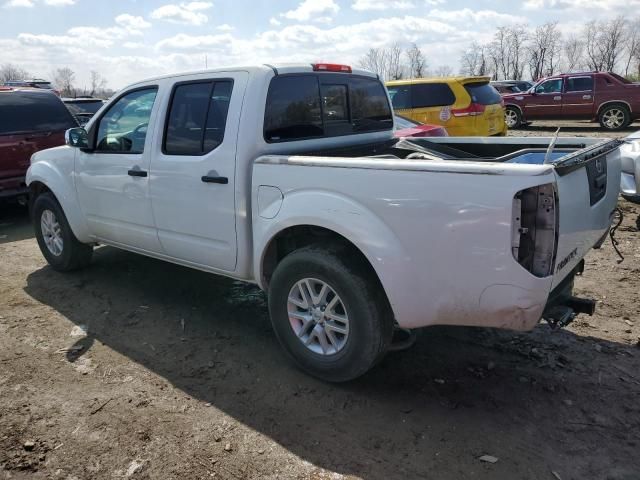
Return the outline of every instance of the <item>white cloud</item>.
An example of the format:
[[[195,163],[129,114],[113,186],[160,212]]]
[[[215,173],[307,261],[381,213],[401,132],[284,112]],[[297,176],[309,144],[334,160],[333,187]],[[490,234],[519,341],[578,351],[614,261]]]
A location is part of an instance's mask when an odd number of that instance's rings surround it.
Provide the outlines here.
[[[489,23],[496,24],[521,23],[526,23],[527,19],[524,17],[501,13],[491,10],[474,10],[467,8],[459,10],[440,10],[438,9],[429,11],[428,16],[440,20],[453,23],[468,23],[472,22],[485,24]]]
[[[226,32],[235,30],[235,27],[232,26],[228,24],[222,24],[218,26],[217,25],[216,29],[222,31]]]
[[[115,19],[115,23],[118,25],[131,32],[138,32],[141,30],[150,28],[152,25],[148,22],[141,16],[135,16],[128,14],[120,14]]]
[[[277,19],[278,18],[272,17],[271,17],[269,21],[270,25],[275,26],[280,26],[282,22]]]
[[[202,25],[208,22],[208,16],[201,11],[207,10],[213,7],[212,2],[194,1],[194,2],[175,4],[167,4],[151,12],[151,18],[168,21],[168,22],[198,26]]]
[[[626,8],[640,6],[640,0],[526,0],[523,5],[525,9],[530,10],[556,9],[561,10],[600,10],[609,11]]]
[[[34,7],[34,4],[32,0],[10,0],[3,5],[7,8],[13,8],[20,7],[29,8]]]
[[[75,4],[75,0],[44,0],[45,5],[56,6],[67,6]]]
[[[337,3],[333,0],[304,0],[296,9],[285,12],[280,16],[291,20],[306,21],[318,18],[324,18],[332,14],[336,14],[340,9]]]
[[[355,0],[351,8],[358,11],[379,10],[393,9],[395,10],[416,8],[414,1],[402,0]]]

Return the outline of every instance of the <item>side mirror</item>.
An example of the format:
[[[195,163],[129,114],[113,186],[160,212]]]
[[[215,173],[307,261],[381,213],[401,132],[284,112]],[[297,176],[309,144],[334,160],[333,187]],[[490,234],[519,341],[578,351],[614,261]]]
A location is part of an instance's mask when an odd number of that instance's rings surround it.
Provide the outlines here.
[[[87,131],[83,128],[79,127],[68,129],[65,133],[65,141],[66,145],[71,147],[84,149],[89,147],[88,140],[88,136]]]

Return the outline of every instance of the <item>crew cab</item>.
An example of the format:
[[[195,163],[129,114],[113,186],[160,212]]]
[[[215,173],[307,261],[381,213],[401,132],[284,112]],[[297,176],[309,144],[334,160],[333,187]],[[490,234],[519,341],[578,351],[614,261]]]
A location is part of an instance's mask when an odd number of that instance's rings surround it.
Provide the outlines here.
[[[56,270],[69,271],[88,265],[95,245],[103,244],[255,284],[267,292],[272,326],[285,352],[306,372],[328,381],[345,381],[363,374],[379,361],[392,344],[394,331],[437,325],[462,325],[530,330],[544,317],[550,324],[565,325],[579,312],[592,313],[593,302],[572,297],[573,277],[583,269],[583,257],[606,237],[617,202],[621,171],[618,139],[562,138],[551,149],[546,138],[394,138],[394,123],[389,97],[377,75],[342,65],[305,64],[221,69],[156,78],[131,85],[112,98],[85,126],[67,131],[67,145],[34,154],[27,176],[36,238],[46,260]]]
[[[621,130],[640,117],[640,84],[633,83],[614,73],[600,72],[588,72],[586,73],[564,74],[542,79],[526,92],[503,95],[505,106],[505,120],[509,128],[518,128],[524,123],[536,120],[552,120],[557,119],[598,121],[606,130]]]

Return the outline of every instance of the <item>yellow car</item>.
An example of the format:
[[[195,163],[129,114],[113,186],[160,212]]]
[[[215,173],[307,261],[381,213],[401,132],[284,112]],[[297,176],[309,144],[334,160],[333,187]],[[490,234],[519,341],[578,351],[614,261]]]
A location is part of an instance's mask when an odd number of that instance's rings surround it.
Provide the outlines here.
[[[427,78],[391,81],[386,83],[395,112],[420,123],[441,125],[445,127],[450,136],[504,136],[507,132],[504,113],[504,105],[500,95],[489,83],[491,77],[452,77],[448,78]]]

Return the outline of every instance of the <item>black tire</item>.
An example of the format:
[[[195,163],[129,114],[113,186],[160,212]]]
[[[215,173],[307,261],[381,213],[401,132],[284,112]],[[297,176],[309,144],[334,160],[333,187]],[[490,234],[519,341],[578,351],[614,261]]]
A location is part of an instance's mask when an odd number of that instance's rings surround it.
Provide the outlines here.
[[[505,121],[507,124],[508,129],[515,129],[519,128],[523,125],[523,121],[521,112],[518,108],[507,106],[505,109]],[[510,126],[507,118],[510,115],[512,119],[512,123]]]
[[[295,251],[284,258],[277,266],[271,279],[268,297],[271,320],[277,338],[287,354],[301,369],[313,376],[331,382],[342,382],[354,379],[362,375],[379,362],[387,351],[393,335],[393,316],[382,288],[369,267],[347,251],[311,246]],[[316,279],[329,285],[341,300],[348,315],[348,334],[341,349],[329,355],[324,355],[310,350],[296,335],[289,320],[288,302],[291,289],[304,278]]]
[[[92,246],[79,242],[71,229],[64,213],[61,207],[53,194],[46,192],[38,195],[33,204],[32,218],[38,244],[43,255],[51,267],[56,270],[63,272],[76,270],[87,266],[91,261],[93,250]],[[59,230],[62,241],[62,245],[61,252],[56,255],[47,245],[42,228],[42,217],[45,212],[52,212],[59,226]]]
[[[631,116],[628,107],[623,104],[614,104],[616,103],[605,106],[600,112],[598,118],[601,127],[610,131],[616,131],[627,127],[631,122]],[[615,121],[611,119],[615,117],[620,118],[620,121]]]

